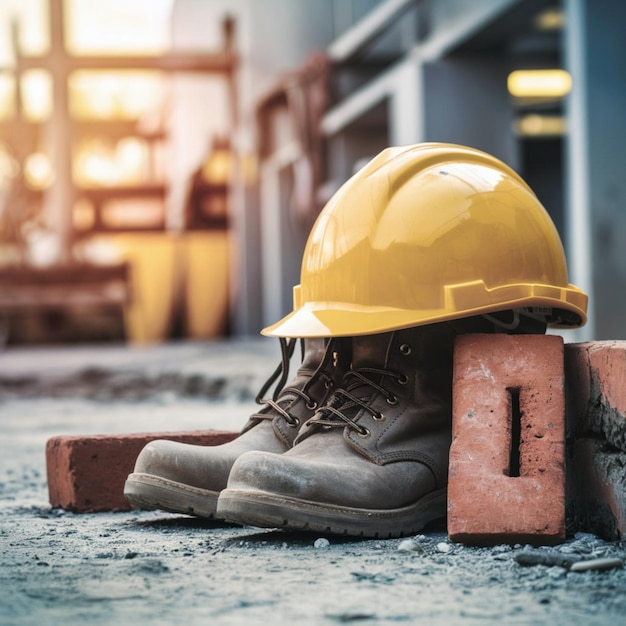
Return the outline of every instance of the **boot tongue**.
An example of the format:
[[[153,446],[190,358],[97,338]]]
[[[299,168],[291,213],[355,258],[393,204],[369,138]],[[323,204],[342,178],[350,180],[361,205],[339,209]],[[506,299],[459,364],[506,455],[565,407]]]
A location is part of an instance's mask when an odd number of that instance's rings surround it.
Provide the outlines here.
[[[326,351],[327,341],[325,338],[308,338],[304,340],[305,344],[305,352],[303,360],[298,371],[313,371],[316,369],[323,359]]]
[[[352,337],[352,369],[371,381],[376,385],[384,384],[384,376],[370,371],[363,371],[369,368],[377,370],[385,370],[389,359],[390,346],[394,337],[393,331],[386,333]],[[359,377],[355,376],[350,376],[348,372],[344,381],[346,391],[366,402],[374,395],[378,393],[376,389]],[[361,409],[360,405],[339,395],[339,403],[334,405],[348,417],[353,418]]]
[[[353,344],[352,367],[356,369],[369,367],[381,369],[385,367],[388,355],[388,351],[393,332],[385,333],[353,338]]]

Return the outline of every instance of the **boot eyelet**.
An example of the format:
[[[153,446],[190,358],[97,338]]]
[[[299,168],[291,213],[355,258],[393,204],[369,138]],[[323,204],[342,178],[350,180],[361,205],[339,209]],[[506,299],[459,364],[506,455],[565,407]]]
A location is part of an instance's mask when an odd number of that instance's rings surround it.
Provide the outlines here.
[[[287,420],[287,425],[292,428],[296,428],[300,426],[301,421],[298,417],[292,416],[292,420]]]
[[[379,413],[372,415],[372,419],[377,422],[380,422],[385,420],[385,415],[382,413]]]
[[[326,390],[333,388],[333,382],[331,381],[325,381],[324,386]]]
[[[410,345],[408,344],[402,344],[399,346],[399,350],[402,355],[407,356],[411,354],[412,350]]]
[[[316,410],[318,408],[318,404],[316,402],[312,401],[306,403],[306,408],[312,411]]]
[[[369,438],[371,434],[369,430],[370,429],[364,428],[361,430],[357,430],[357,435],[362,438]]]
[[[388,397],[387,396],[386,401],[389,405],[394,406],[398,404],[398,398],[394,395],[392,395]]]
[[[409,377],[405,374],[402,374],[397,380],[398,384],[403,385],[407,385],[409,381]]]

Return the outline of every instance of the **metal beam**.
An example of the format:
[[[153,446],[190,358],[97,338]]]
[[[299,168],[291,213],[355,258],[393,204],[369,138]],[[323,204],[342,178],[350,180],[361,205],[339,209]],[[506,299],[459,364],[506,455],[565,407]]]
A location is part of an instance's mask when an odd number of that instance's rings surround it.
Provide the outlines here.
[[[402,60],[382,74],[376,77],[327,112],[322,121],[322,132],[328,136],[334,135],[353,122],[385,98],[393,95],[397,89],[402,88],[401,78],[406,76],[407,71],[418,73],[420,64],[437,60],[465,41],[483,26],[493,20],[504,11],[516,4],[521,0],[492,0],[477,5],[473,13],[463,14],[456,20],[452,20],[443,27],[436,29],[432,35],[413,47]],[[357,40],[362,42],[366,32],[374,32],[374,25],[368,26],[369,15],[348,33],[355,31],[346,42],[337,47],[345,55],[348,50],[355,50]],[[380,13],[375,23],[382,28],[389,20],[393,9],[397,12],[408,3],[399,0],[393,4],[390,0],[380,7]],[[339,38],[329,49],[329,55],[344,59],[337,51],[332,52],[334,46],[343,39]],[[420,93],[415,93],[416,101],[421,102],[422,97]],[[359,29],[364,23],[362,34],[358,37]],[[418,122],[416,129],[422,126]],[[419,134],[417,130],[411,135]],[[386,6],[386,13],[382,10]],[[412,83],[418,85],[420,81]]]
[[[407,61],[403,61],[396,66],[379,76],[373,79],[360,89],[331,109],[324,116],[321,123],[322,132],[327,136],[335,135],[387,97],[392,93],[398,71],[398,67],[403,65]]]
[[[483,2],[472,2],[473,10],[469,12],[458,12],[441,27],[435,29],[432,35],[416,46],[419,56],[426,62],[438,60],[462,44],[488,24],[494,20],[503,13],[523,0],[483,0]]]
[[[415,4],[416,0],[387,0],[370,12],[360,21],[337,38],[329,47],[327,51],[332,62],[341,63],[353,55],[383,31],[385,27],[411,5]]]

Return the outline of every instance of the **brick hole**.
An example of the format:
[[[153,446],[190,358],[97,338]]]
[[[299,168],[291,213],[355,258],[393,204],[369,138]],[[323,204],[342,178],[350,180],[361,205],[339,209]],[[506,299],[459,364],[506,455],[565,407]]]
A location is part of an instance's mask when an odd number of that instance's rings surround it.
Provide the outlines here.
[[[508,477],[520,477],[521,458],[520,457],[521,431],[520,388],[511,387],[507,389],[509,397],[511,428],[511,438],[509,454],[509,460]]]

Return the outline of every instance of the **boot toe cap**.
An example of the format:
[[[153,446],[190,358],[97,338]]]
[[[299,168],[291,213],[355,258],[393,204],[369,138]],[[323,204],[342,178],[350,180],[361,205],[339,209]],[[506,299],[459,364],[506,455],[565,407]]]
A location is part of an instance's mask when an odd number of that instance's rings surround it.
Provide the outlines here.
[[[224,488],[227,478],[230,464],[219,451],[217,447],[208,447],[165,440],[155,440],[144,447],[138,456],[135,465],[134,473],[155,476],[166,480],[206,489]]]
[[[281,455],[259,452],[247,452],[236,461],[229,476],[227,489],[232,492],[266,494],[274,496],[338,506],[378,509],[401,507],[417,500],[436,489],[436,483],[429,469],[420,463],[412,462],[395,463],[382,467],[356,456],[349,459],[322,460],[308,459],[289,454]]]
[[[298,496],[305,491],[309,480],[306,472],[292,472],[289,464],[284,462],[284,455],[266,452],[254,451],[249,451],[240,456],[235,462],[231,470],[228,480],[227,489],[247,491],[268,491],[289,496]]]

